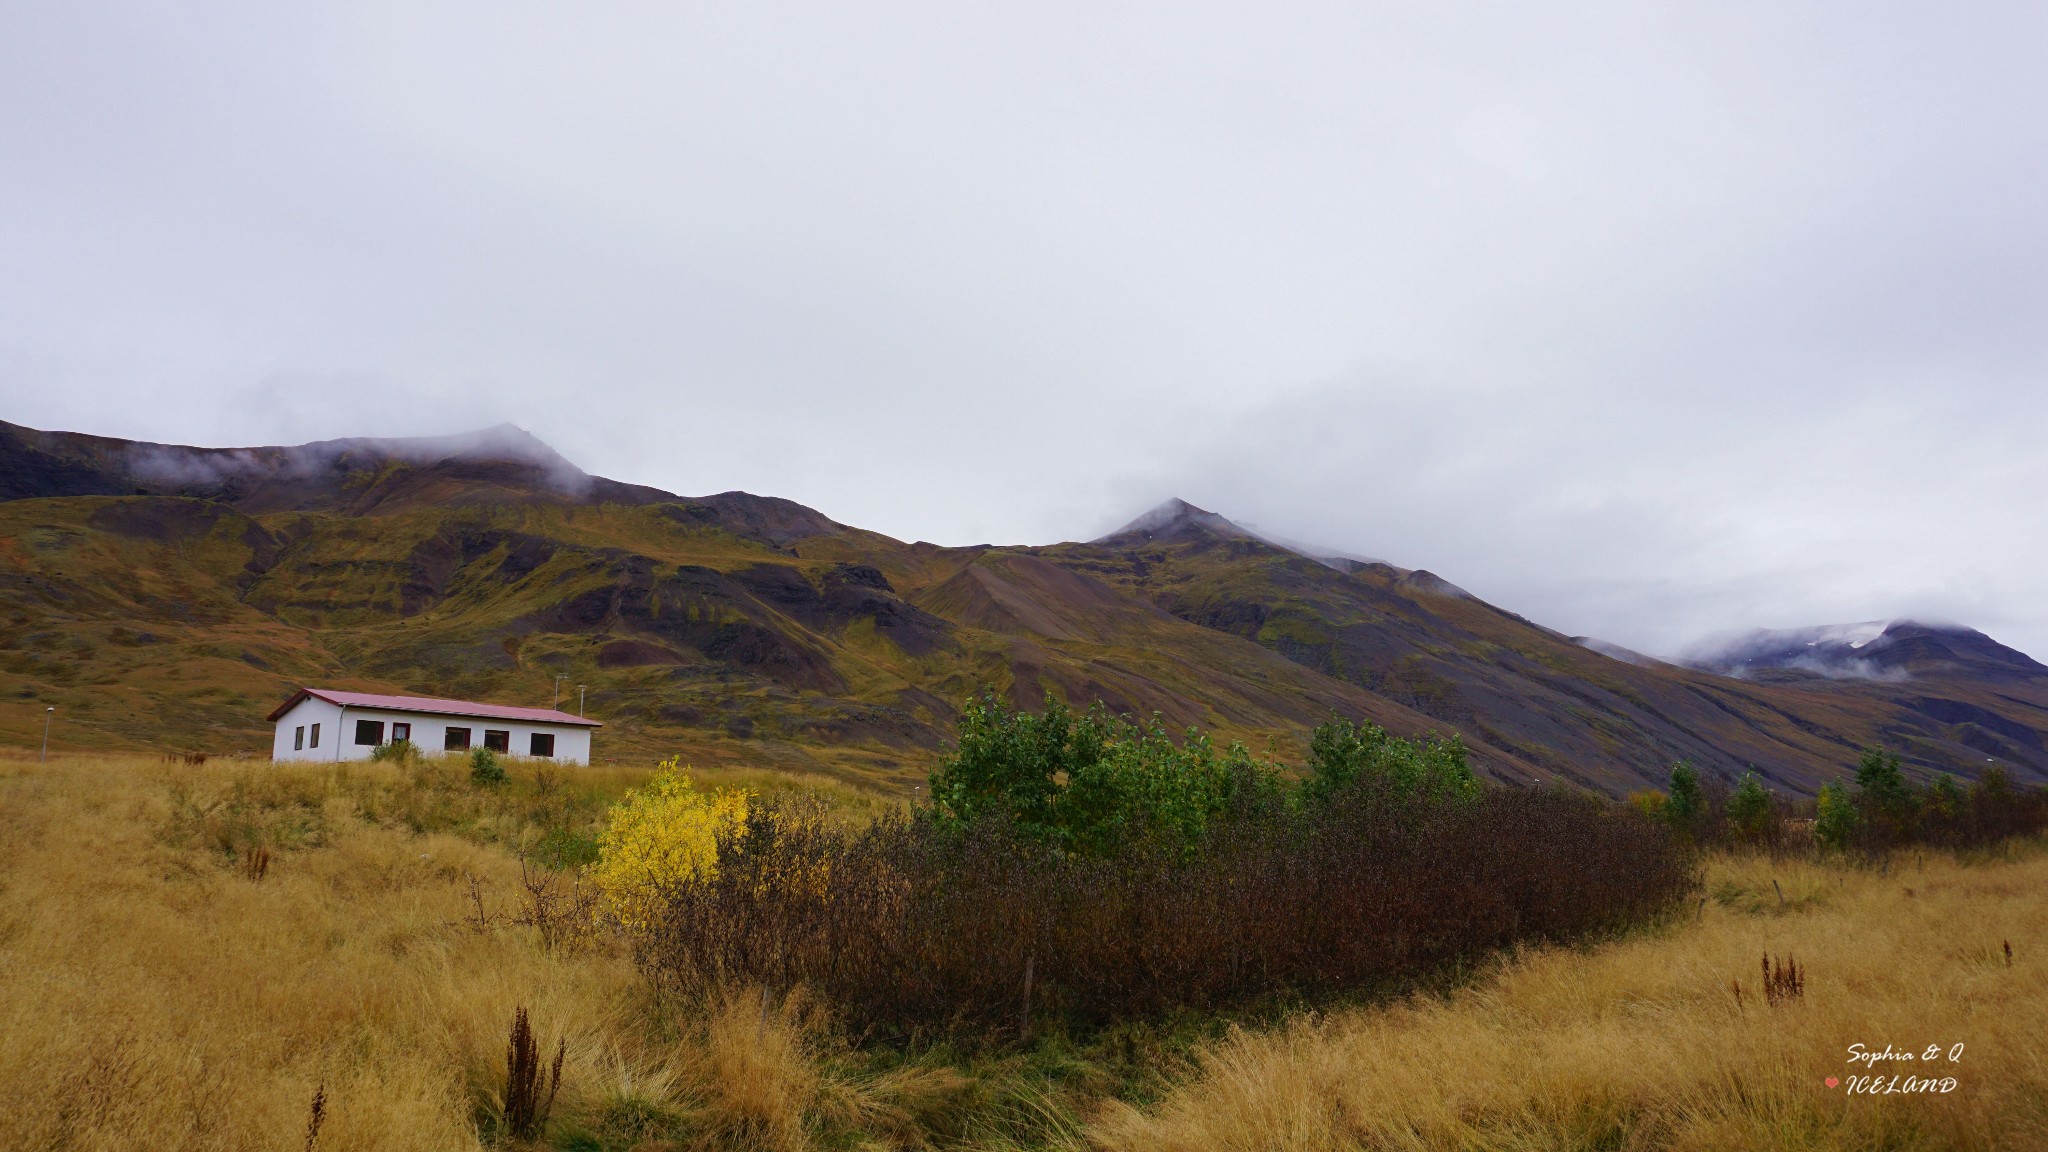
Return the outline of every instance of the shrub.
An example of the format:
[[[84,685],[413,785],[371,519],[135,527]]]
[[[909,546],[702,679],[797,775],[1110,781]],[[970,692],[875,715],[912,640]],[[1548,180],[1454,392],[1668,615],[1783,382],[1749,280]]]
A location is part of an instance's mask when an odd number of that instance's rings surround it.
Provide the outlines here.
[[[1888,750],[1873,747],[1861,754],[1855,775],[1857,803],[1863,817],[1865,839],[1874,847],[1885,847],[1911,839],[1914,830],[1919,806],[1914,790],[1904,775],[1899,757]]]
[[[495,784],[503,782],[506,778],[506,774],[495,753],[487,748],[479,747],[472,750],[469,758],[471,779],[478,784]]]
[[[1570,791],[1464,787],[1444,741],[1429,771],[1365,770],[1344,777],[1344,764],[1377,762],[1355,748],[1388,743],[1360,728],[1325,734],[1324,784],[1289,801],[1274,775],[1250,774],[1224,786],[1203,767],[1232,762],[1193,738],[1165,752],[1156,727],[1138,731],[1008,714],[985,700],[962,751],[933,774],[942,805],[852,830],[823,821],[813,801],[778,799],[749,805],[715,831],[703,865],[659,884],[636,951],[653,978],[672,987],[707,989],[740,981],[816,988],[871,1034],[909,1034],[965,1024],[1004,1029],[1018,1022],[1030,970],[1032,1002],[1083,1027],[1125,1018],[1381,988],[1514,941],[1579,937],[1666,909],[1696,884],[1690,856],[1666,829],[1628,808]],[[1107,806],[1123,824],[1102,820],[1070,799],[1073,778],[1045,780],[1047,762],[1097,769],[1105,763],[1142,780]],[[1177,823],[1160,795],[1171,784],[1201,817]],[[1121,765],[1107,746],[1120,739],[1140,747]]]
[[[1861,824],[1860,811],[1844,786],[1838,782],[1828,782],[1819,791],[1813,833],[1816,841],[1823,847],[1841,849],[1851,846],[1856,840]]]
[[[2004,769],[1994,765],[1966,788],[1950,774],[1941,773],[1926,787],[1917,787],[1905,776],[1899,756],[1884,749],[1864,751],[1857,766],[1853,791],[1837,782],[1822,788],[1814,835],[1823,846],[1881,852],[1909,843],[1928,843],[1957,849],[1993,844],[2013,836],[2040,832],[2048,823],[2048,794],[2039,788],[2017,789]]]
[[[1079,715],[1049,694],[1039,715],[1007,708],[990,692],[963,707],[957,749],[930,775],[932,817],[954,829],[988,818],[1004,819],[1023,835],[1063,849],[1106,855],[1137,841],[1158,840],[1186,846],[1195,842],[1210,822],[1235,809],[1278,798],[1281,789],[1275,767],[1255,761],[1240,744],[1218,753],[1207,736],[1191,728],[1177,745],[1155,717],[1146,725],[1110,714],[1101,703]]]
[[[1939,776],[1923,801],[1922,835],[1932,842],[1955,847],[1968,847],[1992,844],[2013,836],[2038,833],[2048,826],[2048,794],[2040,788],[2015,788],[2005,768],[1994,766],[1985,770],[1966,790],[1951,778]]]
[[[1781,821],[1777,799],[1764,785],[1756,772],[1746,772],[1727,801],[1727,822],[1730,834],[1738,840],[1753,844],[1777,844],[1781,834]]]
[[[718,873],[720,836],[747,819],[751,798],[748,792],[723,790],[708,796],[693,789],[674,758],[664,762],[645,788],[629,791],[613,811],[597,842],[598,859],[591,874],[613,917],[628,928],[646,928],[651,922],[663,891],[680,886],[708,881]]]
[[[1665,820],[1673,829],[1684,835],[1697,839],[1704,838],[1709,821],[1709,806],[1698,770],[1687,761],[1681,760],[1673,766],[1669,780],[1669,791],[1662,813]]]
[[[1669,800],[1665,793],[1655,790],[1643,790],[1630,793],[1625,800],[1628,804],[1647,818],[1663,822],[1665,818],[1665,808]]]
[[[1444,799],[1471,798],[1479,787],[1468,765],[1462,740],[1457,734],[1443,740],[1432,736],[1413,741],[1397,738],[1369,722],[1356,725],[1338,718],[1318,727],[1312,735],[1309,765],[1310,775],[1302,789],[1305,799],[1325,800],[1345,790],[1363,785],[1384,788],[1397,795]]]
[[[419,748],[409,740],[395,740],[376,746],[372,752],[372,760],[377,761],[389,761],[404,764],[416,763],[422,757]]]

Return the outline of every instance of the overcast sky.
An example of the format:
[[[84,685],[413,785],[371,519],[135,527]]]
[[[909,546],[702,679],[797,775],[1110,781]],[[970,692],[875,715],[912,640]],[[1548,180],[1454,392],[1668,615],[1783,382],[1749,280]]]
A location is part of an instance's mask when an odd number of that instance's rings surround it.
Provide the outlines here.
[[[34,426],[211,446],[444,432],[509,420],[594,472],[693,494],[737,488],[789,497],[902,539],[1033,544],[1096,535],[1172,494],[1281,535],[1427,569],[1543,623],[1664,654],[1712,630],[1913,615],[1963,620],[2048,660],[2048,242],[2048,7],[2028,3],[1172,4],[217,4],[0,1],[0,418]]]

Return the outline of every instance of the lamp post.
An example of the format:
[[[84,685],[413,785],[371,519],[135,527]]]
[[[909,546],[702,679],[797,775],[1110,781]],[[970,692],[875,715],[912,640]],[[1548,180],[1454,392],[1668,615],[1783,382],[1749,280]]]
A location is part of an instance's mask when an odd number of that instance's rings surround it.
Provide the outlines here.
[[[578,692],[578,716],[582,717],[584,714],[585,685],[577,684]]]
[[[554,678],[554,684],[553,686],[554,694],[553,702],[550,709],[559,710],[559,690],[562,682],[568,678],[567,674],[556,674]]]
[[[46,761],[50,729],[54,711],[54,706],[46,706],[45,727],[41,751],[39,755],[39,763]]]

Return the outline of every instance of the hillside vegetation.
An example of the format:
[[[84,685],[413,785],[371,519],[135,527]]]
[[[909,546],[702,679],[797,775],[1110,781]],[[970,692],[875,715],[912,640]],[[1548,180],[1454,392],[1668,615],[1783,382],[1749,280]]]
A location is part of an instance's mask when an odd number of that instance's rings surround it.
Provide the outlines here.
[[[1993,760],[2026,781],[2048,773],[2048,669],[1972,631],[1899,624],[1885,631],[1886,675],[1861,681],[1779,670],[1753,680],[1607,655],[1470,596],[1427,572],[1308,555],[1264,541],[1219,516],[1175,504],[1104,540],[1039,547],[948,547],[892,540],[783,500],[734,492],[694,499],[585,475],[516,429],[461,443],[357,441],[246,450],[186,449],[0,426],[0,739],[33,744],[52,705],[60,748],[234,753],[267,746],[263,714],[301,685],[549,704],[559,683],[603,722],[598,756],[789,768],[907,791],[955,730],[960,702],[985,686],[1024,707],[1045,697],[1203,728],[1291,758],[1332,713],[1404,735],[1459,734],[1480,774],[1514,782],[1566,780],[1615,796],[1659,782],[1674,759],[1729,780],[1752,768],[1779,791],[1811,795],[1863,746],[1893,747],[1916,776],[1946,770],[1971,779]]]
[[[1188,1017],[1074,1037],[1050,1022],[1029,1044],[880,1046],[846,1030],[843,1015],[799,991],[733,985],[696,997],[661,993],[615,936],[554,931],[577,892],[567,867],[590,858],[611,804],[650,778],[646,767],[557,774],[514,763],[504,785],[474,785],[462,764],[265,765],[66,755],[44,765],[16,754],[0,762],[0,1045],[0,1147],[458,1149],[502,1142],[507,1023],[524,1006],[545,1053],[567,1041],[545,1144],[562,1149],[1058,1148],[1329,1149],[1366,1147],[2019,1148],[2048,1142],[2048,1055],[2035,1022],[2048,1016],[2048,858],[2024,845],[1963,858],[1917,849],[1866,865],[1736,854],[1708,860],[1703,901],[1652,927],[1575,946],[1533,946],[1411,992],[1297,1016]],[[708,772],[699,788],[746,787],[767,801],[815,804],[845,828],[871,824],[897,805],[821,778]],[[1822,1081],[1867,1073],[1955,1077],[1950,1092],[1853,1096]],[[1850,1064],[1850,1044],[1874,1051],[1963,1047],[1958,1062]],[[1798,993],[1766,994],[1763,955],[1804,973]]]

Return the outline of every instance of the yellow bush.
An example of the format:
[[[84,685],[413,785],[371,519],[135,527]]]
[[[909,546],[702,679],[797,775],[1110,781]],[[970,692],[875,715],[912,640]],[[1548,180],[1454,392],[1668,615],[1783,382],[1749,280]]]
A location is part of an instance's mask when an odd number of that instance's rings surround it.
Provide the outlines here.
[[[660,891],[664,886],[708,879],[717,873],[719,835],[745,820],[751,798],[750,792],[720,790],[710,795],[695,791],[681,771],[678,759],[663,761],[659,771],[644,789],[631,790],[612,811],[598,842],[600,857],[592,872],[612,914],[627,928],[645,929],[651,925]]]

